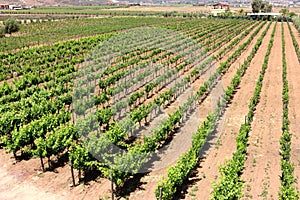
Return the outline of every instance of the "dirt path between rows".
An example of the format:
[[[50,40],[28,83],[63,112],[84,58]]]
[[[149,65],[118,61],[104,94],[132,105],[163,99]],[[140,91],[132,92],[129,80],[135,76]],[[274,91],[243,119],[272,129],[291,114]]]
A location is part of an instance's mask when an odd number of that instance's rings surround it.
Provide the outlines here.
[[[247,158],[244,171],[242,177],[245,181],[244,194],[244,199],[278,199],[278,194],[280,186],[280,177],[281,173],[280,162],[281,157],[279,153],[280,147],[279,141],[282,133],[281,131],[282,123],[282,112],[283,108],[282,101],[282,52],[281,29],[281,23],[278,22],[274,39],[274,43],[271,52],[268,67],[263,82],[262,91],[260,97],[260,101],[257,107],[249,138],[249,144],[247,154]],[[264,58],[265,54],[260,54],[262,61]]]
[[[299,183],[300,177],[300,108],[300,86],[299,81],[300,67],[295,50],[294,49],[292,41],[287,24],[285,22],[284,26],[284,30],[286,46],[287,73],[287,76],[289,88],[289,105],[288,110],[289,108],[290,131],[293,134],[291,144],[291,160],[294,164],[294,176],[298,179],[297,184],[298,191],[300,187],[300,181]]]
[[[232,102],[226,110],[225,114],[221,120],[222,121],[219,125],[217,130],[218,134],[215,138],[207,143],[203,150],[203,160],[201,160],[200,167],[197,168],[195,176],[189,180],[192,183],[188,190],[188,194],[186,195],[186,199],[209,199],[212,188],[212,184],[211,183],[216,181],[219,173],[218,170],[218,165],[223,164],[226,159],[231,158],[232,154],[235,150],[235,138],[238,132],[240,125],[244,122],[244,117],[248,111],[248,104],[250,97],[251,97],[255,87],[255,81],[259,74],[259,65],[257,65],[257,60],[260,60],[259,56],[256,56],[253,60],[241,81],[240,87],[232,100]],[[251,44],[239,59],[240,61],[236,62],[231,66],[229,71],[225,75],[223,81],[224,87],[227,87],[230,83],[230,81],[243,60],[249,55],[258,38],[266,27],[266,25],[253,40]],[[269,31],[258,53],[262,53],[267,45],[267,41],[269,40],[271,32]],[[193,191],[196,187],[199,191]]]

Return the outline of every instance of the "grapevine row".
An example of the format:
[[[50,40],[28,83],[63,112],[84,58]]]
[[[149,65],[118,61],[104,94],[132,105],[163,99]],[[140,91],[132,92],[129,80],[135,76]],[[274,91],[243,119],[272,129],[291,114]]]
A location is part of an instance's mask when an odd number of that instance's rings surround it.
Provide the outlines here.
[[[282,74],[283,88],[282,92],[283,110],[283,114],[282,135],[280,140],[281,150],[281,169],[282,173],[281,178],[281,186],[279,196],[280,200],[288,199],[295,200],[299,199],[299,195],[294,185],[293,184],[297,181],[294,177],[294,167],[290,160],[291,142],[292,135],[289,130],[289,123],[290,125],[289,116],[289,111],[288,107],[289,103],[289,89],[287,77],[287,65],[286,61],[285,42],[284,28],[283,23],[281,23],[282,37],[282,67],[283,69]]]

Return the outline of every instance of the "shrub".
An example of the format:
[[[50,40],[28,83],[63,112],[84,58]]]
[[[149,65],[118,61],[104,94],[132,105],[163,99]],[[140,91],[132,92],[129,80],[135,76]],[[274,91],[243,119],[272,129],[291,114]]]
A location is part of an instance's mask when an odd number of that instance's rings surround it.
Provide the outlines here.
[[[7,19],[4,23],[4,29],[5,33],[10,34],[14,32],[15,32],[19,31],[20,27],[20,25],[18,21],[16,19],[10,18],[11,19]]]

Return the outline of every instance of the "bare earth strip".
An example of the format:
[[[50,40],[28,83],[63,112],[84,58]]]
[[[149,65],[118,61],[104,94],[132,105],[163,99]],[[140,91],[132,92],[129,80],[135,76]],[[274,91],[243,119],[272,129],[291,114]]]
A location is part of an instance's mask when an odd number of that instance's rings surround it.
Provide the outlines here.
[[[109,194],[109,188],[110,182],[106,179],[100,178],[94,181],[90,181],[87,185],[81,184],[73,188],[68,185],[72,183],[71,178],[70,168],[68,164],[64,165],[63,167],[59,166],[53,171],[48,171],[41,174],[39,172],[40,161],[37,159],[22,160],[21,163],[13,164],[15,158],[11,158],[11,154],[6,154],[2,148],[0,151],[0,200],[41,200],[39,199],[47,200],[64,200],[68,199],[73,200],[80,200],[84,199],[91,200],[99,200],[99,197],[104,197],[106,196],[101,194]],[[78,180],[76,172],[76,181]],[[44,162],[46,165],[46,158]]]
[[[293,46],[292,39],[289,32],[287,24],[285,23],[284,28],[286,47],[287,72],[287,76],[289,87],[289,108],[290,132],[293,134],[291,144],[291,161],[295,164],[294,174],[298,179],[297,183],[297,187],[299,191],[300,186],[299,182],[300,176],[300,108],[300,88],[299,79],[300,69],[300,65],[298,61],[296,53]]]
[[[225,116],[223,117],[224,122],[218,127],[219,137],[217,141],[210,141],[204,149],[208,149],[207,152],[203,152],[204,159],[202,160],[194,178],[197,182],[189,188],[189,194],[185,199],[192,199],[194,198],[190,194],[195,192],[196,196],[195,199],[209,199],[212,188],[212,184],[211,183],[216,181],[219,174],[218,165],[223,164],[225,160],[232,157],[232,153],[236,150],[235,143],[235,139],[240,126],[244,122],[244,117],[248,111],[248,102],[251,97],[255,87],[255,80],[258,78],[260,69],[260,61],[261,59],[260,54],[264,53],[270,38],[272,26],[271,26],[257,54],[253,59],[241,82],[240,87],[232,100],[232,102],[226,110]],[[252,44],[242,56],[240,60],[241,63],[237,62],[232,65],[228,74],[225,75],[223,83],[225,87],[230,84],[230,80],[238,67],[249,54],[258,38],[261,34],[265,27],[260,32],[253,40]],[[197,186],[199,191],[193,192],[191,190]],[[211,149],[208,148],[212,145]]]
[[[281,157],[279,153],[280,147],[279,141],[282,133],[281,129],[282,125],[282,112],[283,108],[282,101],[282,52],[281,29],[281,24],[278,22],[273,45],[270,56],[268,67],[264,79],[260,99],[254,118],[252,125],[252,130],[250,133],[248,150],[247,155],[247,159],[242,177],[245,181],[244,195],[245,194],[244,199],[278,199],[278,195],[280,186],[280,177],[281,173],[280,162]],[[261,54],[261,60],[263,60],[265,54]]]
[[[9,175],[7,171],[1,168],[0,169],[0,183],[1,187],[0,192],[0,196],[1,200],[10,200],[21,199],[21,198],[25,200],[34,200],[43,199],[60,200],[64,199],[62,198],[57,195],[56,195],[43,191],[40,190],[34,186],[33,186],[26,181],[20,182],[17,178],[17,177]],[[35,194],[34,196],[31,194]]]

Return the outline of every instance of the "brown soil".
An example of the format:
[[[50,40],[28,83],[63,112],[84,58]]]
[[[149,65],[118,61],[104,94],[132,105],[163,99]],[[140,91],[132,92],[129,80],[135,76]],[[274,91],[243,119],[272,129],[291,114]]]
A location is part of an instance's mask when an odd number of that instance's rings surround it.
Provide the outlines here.
[[[268,66],[263,83],[262,90],[260,97],[260,101],[257,108],[252,125],[252,130],[250,133],[248,149],[244,172],[242,177],[245,181],[245,187],[244,189],[245,199],[277,199],[280,186],[280,178],[281,173],[280,162],[281,157],[279,153],[280,147],[279,141],[281,136],[282,116],[283,107],[282,102],[282,55],[281,28],[281,23],[278,23],[275,35],[274,42],[271,52]],[[264,58],[265,54],[260,54],[262,61]]]
[[[231,158],[232,154],[235,150],[235,138],[238,132],[240,126],[244,121],[244,117],[248,111],[248,102],[251,97],[255,87],[255,80],[259,77],[260,65],[256,64],[260,59],[260,54],[264,52],[268,44],[267,43],[271,34],[270,29],[263,43],[257,54],[252,61],[241,82],[240,88],[235,95],[226,111],[225,115],[221,121],[223,121],[218,128],[218,135],[205,146],[203,156],[204,157],[201,161],[200,166],[196,171],[196,175],[190,179],[190,182],[195,182],[189,187],[186,199],[190,199],[194,198],[190,194],[194,193],[196,195],[195,199],[209,199],[212,188],[212,182],[216,182],[219,173],[218,170],[218,165],[223,164],[225,160]],[[239,59],[241,61],[238,61],[233,64],[225,75],[223,81],[224,87],[228,86],[237,69],[242,63],[245,58],[249,55],[256,41],[266,27],[266,25],[253,40],[251,44]],[[195,192],[191,191],[196,187],[202,188]]]
[[[87,185],[81,184],[75,187],[70,187],[71,179],[70,169],[68,165],[64,165],[63,167],[58,167],[53,171],[47,171],[41,174],[40,167],[40,160],[36,159],[24,160],[15,164],[14,163],[14,158],[11,158],[11,154],[6,154],[4,150],[0,150],[0,172],[1,176],[0,187],[0,200],[37,200],[41,199],[50,200],[81,199],[98,200],[102,194],[109,194],[109,180],[100,178],[95,181],[90,181]],[[46,161],[44,159],[45,166],[47,166]],[[76,183],[78,179],[76,176]]]
[[[294,176],[298,179],[297,184],[298,191],[300,187],[300,181],[299,183],[300,175],[300,139],[299,141],[300,133],[300,109],[298,109],[300,106],[300,86],[299,82],[300,66],[297,57],[288,28],[287,24],[284,25],[284,30],[286,46],[287,73],[287,77],[289,86],[289,107],[290,131],[293,135],[291,143],[291,160],[294,164]],[[299,38],[297,33],[294,31],[295,37]]]

